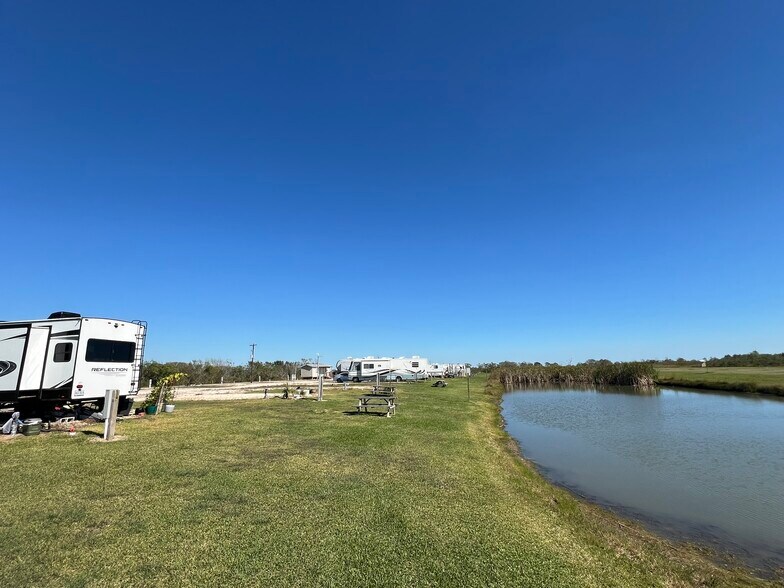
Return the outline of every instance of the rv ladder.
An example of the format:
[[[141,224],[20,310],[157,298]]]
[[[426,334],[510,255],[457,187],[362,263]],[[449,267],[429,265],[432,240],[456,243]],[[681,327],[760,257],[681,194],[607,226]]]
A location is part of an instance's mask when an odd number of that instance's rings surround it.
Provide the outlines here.
[[[133,320],[132,323],[137,325],[136,342],[136,348],[132,373],[131,390],[131,394],[136,394],[142,386],[140,381],[143,362],[146,339],[147,325],[146,321]]]

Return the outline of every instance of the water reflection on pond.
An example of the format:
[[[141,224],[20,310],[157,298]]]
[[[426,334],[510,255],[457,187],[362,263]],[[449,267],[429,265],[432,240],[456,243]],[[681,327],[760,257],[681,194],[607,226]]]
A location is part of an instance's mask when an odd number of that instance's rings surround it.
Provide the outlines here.
[[[547,389],[510,392],[503,397],[502,410],[508,431],[519,442],[525,456],[534,462],[549,479],[593,500],[640,519],[672,536],[710,542],[746,558],[753,566],[784,566],[784,400],[766,397],[656,388],[644,392],[629,388],[584,389]]]

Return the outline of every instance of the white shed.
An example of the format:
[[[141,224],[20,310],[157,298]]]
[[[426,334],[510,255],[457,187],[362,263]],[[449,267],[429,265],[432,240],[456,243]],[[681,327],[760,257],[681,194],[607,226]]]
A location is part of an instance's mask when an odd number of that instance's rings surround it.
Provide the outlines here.
[[[318,366],[315,364],[305,364],[299,367],[300,379],[317,379],[320,375],[326,378],[330,378],[331,367],[330,365],[320,364]]]

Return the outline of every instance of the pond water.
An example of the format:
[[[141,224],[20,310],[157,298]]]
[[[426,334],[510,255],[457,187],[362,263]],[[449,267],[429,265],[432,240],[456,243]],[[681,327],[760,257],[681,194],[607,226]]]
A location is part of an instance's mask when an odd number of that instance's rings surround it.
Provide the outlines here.
[[[596,502],[637,519],[673,538],[699,541],[738,555],[754,566],[767,568],[784,566],[784,401],[776,398],[663,388],[645,393],[628,388],[584,390],[560,389],[515,391],[503,395],[502,410],[508,432],[517,440],[526,458],[534,462],[548,479]]]

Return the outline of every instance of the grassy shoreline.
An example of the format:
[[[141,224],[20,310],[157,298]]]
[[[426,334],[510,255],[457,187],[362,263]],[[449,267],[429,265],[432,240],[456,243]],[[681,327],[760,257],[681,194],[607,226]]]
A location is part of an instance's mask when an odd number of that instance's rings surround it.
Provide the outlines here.
[[[357,391],[330,391],[327,402],[268,400],[179,403],[175,414],[119,423],[118,432],[125,440],[109,444],[95,442],[92,435],[44,435],[0,444],[6,483],[0,506],[12,515],[0,529],[0,581],[45,586],[111,586],[206,585],[219,579],[223,585],[315,586],[772,586],[743,568],[722,568],[697,546],[675,544],[549,483],[521,456],[517,445],[504,429],[500,410],[501,386],[473,378],[469,404],[465,380],[454,380],[442,391],[423,383],[401,386],[399,414],[392,419],[352,416]],[[47,483],[30,483],[31,476]]]
[[[710,368],[658,367],[656,380],[658,385],[699,389],[718,390],[730,392],[784,396],[784,368]]]

